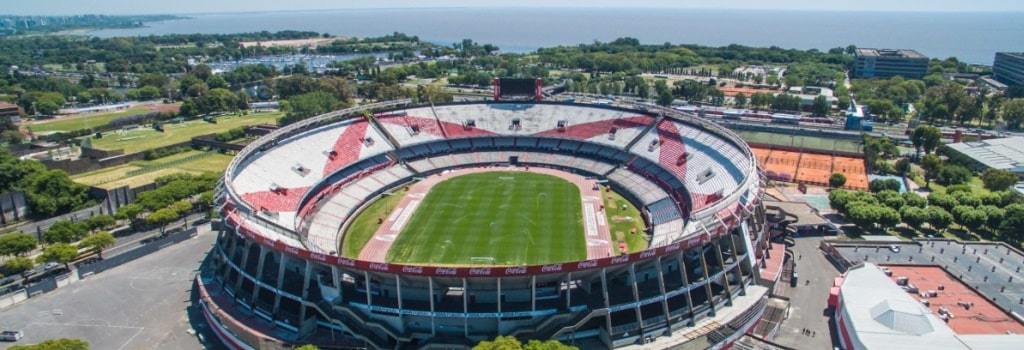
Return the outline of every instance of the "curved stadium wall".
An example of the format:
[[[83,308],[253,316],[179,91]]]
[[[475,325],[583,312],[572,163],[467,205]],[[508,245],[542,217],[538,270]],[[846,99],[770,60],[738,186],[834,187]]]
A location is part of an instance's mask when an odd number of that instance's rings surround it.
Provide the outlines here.
[[[279,129],[243,149],[230,164],[219,187],[218,202],[224,224],[200,280],[202,309],[222,339],[232,348],[259,348],[266,343],[387,348],[467,347],[498,335],[592,343],[618,347],[668,336],[722,346],[749,328],[763,309],[756,262],[764,243],[761,176],[750,148],[732,132],[692,116],[654,106],[623,108],[557,103],[463,103],[418,107],[405,100],[366,105],[334,112]],[[652,244],[644,251],[609,257],[534,266],[433,266],[392,264],[341,257],[337,253],[343,226],[373,199],[388,190],[444,170],[507,163],[509,155],[538,155],[520,160],[523,165],[561,169],[603,179],[645,212]],[[719,327],[697,333],[697,327],[714,319]]]

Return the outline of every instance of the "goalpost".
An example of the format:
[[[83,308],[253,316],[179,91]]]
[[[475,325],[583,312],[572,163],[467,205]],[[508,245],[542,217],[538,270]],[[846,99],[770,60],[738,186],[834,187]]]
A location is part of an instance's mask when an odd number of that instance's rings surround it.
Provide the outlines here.
[[[482,265],[487,264],[491,265],[495,265],[497,263],[496,262],[495,258],[491,257],[471,257],[471,261],[473,264]]]

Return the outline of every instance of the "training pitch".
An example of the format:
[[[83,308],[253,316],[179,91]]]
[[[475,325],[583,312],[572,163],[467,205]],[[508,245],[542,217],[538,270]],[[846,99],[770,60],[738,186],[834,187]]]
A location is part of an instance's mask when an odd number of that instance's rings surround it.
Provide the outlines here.
[[[430,190],[388,252],[386,261],[394,263],[448,265],[534,265],[558,262],[586,260],[587,252],[582,223],[582,206],[580,190],[575,184],[554,176],[524,172],[487,172],[456,176],[439,183]]]

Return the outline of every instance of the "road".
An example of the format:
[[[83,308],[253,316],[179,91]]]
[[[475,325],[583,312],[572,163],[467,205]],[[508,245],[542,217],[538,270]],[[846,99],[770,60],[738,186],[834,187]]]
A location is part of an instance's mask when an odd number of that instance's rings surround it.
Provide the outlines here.
[[[790,312],[788,318],[783,322],[782,327],[773,341],[781,345],[799,349],[831,349],[834,345],[830,332],[830,319],[831,313],[827,305],[827,299],[835,277],[840,275],[839,271],[829,262],[818,248],[822,237],[816,236],[794,237],[796,243],[791,249],[796,260],[795,271],[799,276],[797,286],[792,288],[788,283],[780,287],[779,294],[790,299]],[[810,335],[804,335],[803,329],[809,329]]]
[[[64,337],[81,339],[89,342],[92,349],[197,349],[204,348],[195,337],[189,334],[190,329],[208,330],[197,317],[191,301],[193,280],[199,266],[213,245],[216,235],[206,224],[196,237],[165,248],[147,256],[26,301],[4,311],[0,324],[3,329],[19,329],[25,331],[25,337],[17,343],[0,343],[0,350],[15,345],[33,344],[47,339]]]

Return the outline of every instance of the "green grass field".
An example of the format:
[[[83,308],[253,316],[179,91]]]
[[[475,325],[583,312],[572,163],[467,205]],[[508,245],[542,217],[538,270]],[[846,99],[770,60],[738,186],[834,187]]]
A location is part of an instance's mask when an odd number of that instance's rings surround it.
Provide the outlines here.
[[[342,250],[342,256],[354,259],[358,257],[361,251],[376,232],[380,225],[376,222],[379,217],[387,217],[406,194],[405,189],[396,189],[392,194],[381,198],[371,204],[354,219],[347,229],[343,239]]]
[[[427,195],[388,252],[387,262],[446,265],[485,265],[490,263],[471,259],[475,257],[489,257],[498,265],[533,265],[586,259],[587,254],[582,223],[580,191],[574,184],[553,176],[521,172],[490,172],[457,176],[437,184]]]
[[[86,116],[74,116],[36,122],[24,126],[21,128],[30,129],[35,133],[64,132],[105,125],[112,120],[123,117],[144,114],[152,112],[152,110],[145,108],[134,108],[116,112],[95,114]]]
[[[86,185],[109,189],[126,185],[133,188],[148,184],[158,177],[175,173],[184,172],[195,174],[199,174],[203,172],[213,172],[220,173],[224,171],[232,156],[221,154],[216,154],[189,162],[170,166],[166,168],[144,173],[136,176],[126,176],[129,171],[170,163],[176,160],[204,153],[200,151],[190,151],[150,161],[137,161],[118,166],[71,176],[73,181]]]
[[[218,124],[213,124],[200,120],[193,120],[177,124],[164,124],[164,132],[156,131],[147,126],[133,130],[104,133],[103,138],[91,140],[93,147],[97,149],[110,150],[123,149],[125,153],[132,153],[154,148],[161,147],[191,140],[194,137],[207,134],[226,131],[232,128],[266,123],[275,124],[281,113],[256,113],[243,116],[224,116],[217,118]]]
[[[609,226],[610,233],[615,245],[614,253],[619,254],[618,241],[626,242],[628,252],[632,253],[647,249],[649,245],[648,237],[645,231],[645,225],[639,210],[621,195],[612,191],[602,192],[602,194],[606,209],[605,212]],[[622,210],[624,204],[626,209]]]

